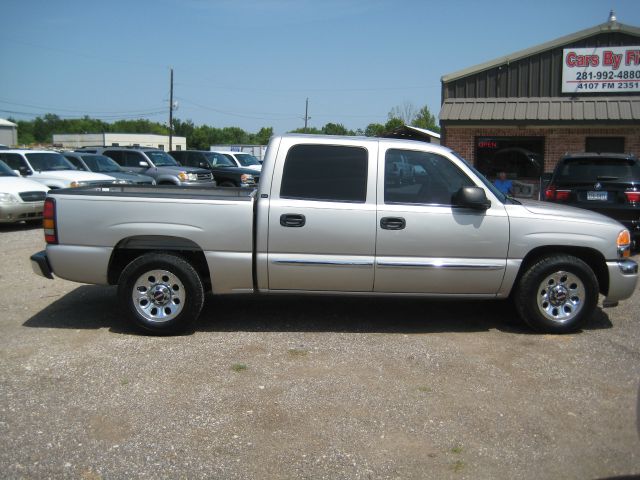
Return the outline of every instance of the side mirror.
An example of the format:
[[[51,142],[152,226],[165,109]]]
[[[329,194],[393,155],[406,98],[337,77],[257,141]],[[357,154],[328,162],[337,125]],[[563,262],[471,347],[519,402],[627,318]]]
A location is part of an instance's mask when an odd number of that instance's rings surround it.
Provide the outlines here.
[[[491,202],[487,199],[485,190],[479,187],[473,186],[471,187],[461,187],[453,196],[453,206],[456,207],[468,208],[476,210],[486,210],[491,207]]]
[[[204,161],[200,161],[202,162],[199,162],[198,166],[199,168],[203,168],[205,169],[209,168],[209,165]]]
[[[143,167],[148,168],[149,167],[149,163],[146,161],[140,161],[139,164],[140,167]]]
[[[15,172],[22,176],[27,176],[32,175],[33,172],[27,167],[25,166],[20,166],[18,170],[18,171]]]

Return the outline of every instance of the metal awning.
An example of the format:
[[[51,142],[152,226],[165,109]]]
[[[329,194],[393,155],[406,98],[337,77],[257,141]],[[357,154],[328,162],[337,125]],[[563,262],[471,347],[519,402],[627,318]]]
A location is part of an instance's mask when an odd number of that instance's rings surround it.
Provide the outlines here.
[[[620,122],[635,123],[640,122],[640,96],[619,96],[617,97],[582,98],[562,97],[534,98],[471,98],[449,99],[444,101],[439,116],[440,121],[447,122],[530,122]]]

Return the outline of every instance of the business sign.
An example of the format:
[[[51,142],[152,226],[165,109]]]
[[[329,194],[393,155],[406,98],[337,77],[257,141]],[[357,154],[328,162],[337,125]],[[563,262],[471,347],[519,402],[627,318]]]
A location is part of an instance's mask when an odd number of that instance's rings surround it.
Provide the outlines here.
[[[622,47],[576,48],[563,49],[562,93],[592,93],[625,92],[640,92],[640,46],[626,46]]]

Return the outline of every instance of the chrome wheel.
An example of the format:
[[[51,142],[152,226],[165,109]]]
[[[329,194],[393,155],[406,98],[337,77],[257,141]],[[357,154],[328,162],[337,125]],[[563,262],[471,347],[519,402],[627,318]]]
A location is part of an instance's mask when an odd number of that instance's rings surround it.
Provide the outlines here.
[[[565,271],[557,271],[547,276],[540,284],[538,290],[537,304],[540,312],[543,316],[552,321],[561,324],[569,322],[577,316],[582,309],[585,302],[586,294],[585,286],[579,277],[572,273]]]
[[[138,314],[148,321],[158,323],[166,322],[171,320],[178,316],[183,309],[185,304],[185,289],[183,284],[178,277],[169,271],[165,270],[152,270],[143,274],[135,281],[132,291],[132,296],[133,304]]]

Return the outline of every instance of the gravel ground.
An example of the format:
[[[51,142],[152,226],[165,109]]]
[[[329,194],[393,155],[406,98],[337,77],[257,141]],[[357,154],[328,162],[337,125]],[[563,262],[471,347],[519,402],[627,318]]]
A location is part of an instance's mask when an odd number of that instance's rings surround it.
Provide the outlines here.
[[[562,478],[591,479],[640,474],[640,446],[636,413],[640,372],[640,293],[613,309],[599,310],[588,328],[578,334],[559,336],[533,334],[521,326],[507,303],[321,298],[208,297],[198,330],[190,335],[162,339],[138,335],[122,318],[116,304],[116,289],[47,280],[32,274],[27,257],[44,247],[41,228],[22,226],[0,228],[0,477],[5,478],[210,478],[233,479],[274,478],[352,479],[439,478]]]

